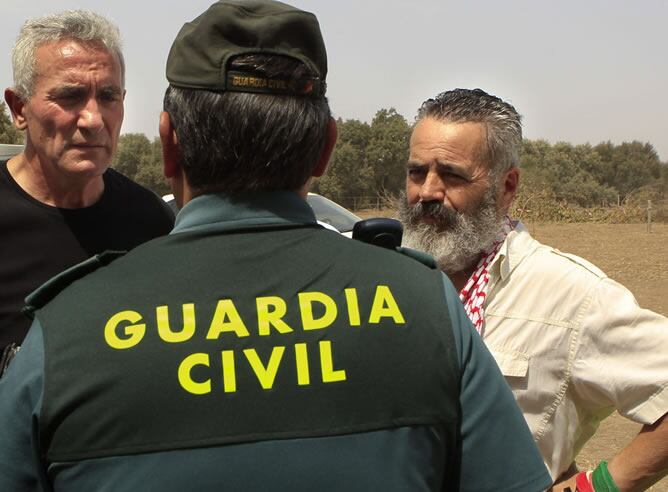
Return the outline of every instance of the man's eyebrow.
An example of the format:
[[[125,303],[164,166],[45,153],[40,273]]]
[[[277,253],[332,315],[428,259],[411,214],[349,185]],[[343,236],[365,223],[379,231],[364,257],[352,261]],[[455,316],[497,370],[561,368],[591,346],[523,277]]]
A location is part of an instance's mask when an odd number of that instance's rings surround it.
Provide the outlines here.
[[[421,162],[408,160],[410,161],[407,161],[406,166],[408,168],[414,168],[425,167],[428,165],[426,164]]]
[[[439,172],[449,172],[465,178],[469,178],[469,171],[466,167],[449,162],[437,161],[437,165]]]
[[[122,89],[118,86],[114,84],[110,84],[102,86],[98,89],[98,92],[109,94],[119,95],[122,94]]]
[[[86,91],[85,86],[72,84],[73,85],[63,85],[55,87],[51,90],[49,92],[50,95],[57,97],[71,96],[78,95]]]

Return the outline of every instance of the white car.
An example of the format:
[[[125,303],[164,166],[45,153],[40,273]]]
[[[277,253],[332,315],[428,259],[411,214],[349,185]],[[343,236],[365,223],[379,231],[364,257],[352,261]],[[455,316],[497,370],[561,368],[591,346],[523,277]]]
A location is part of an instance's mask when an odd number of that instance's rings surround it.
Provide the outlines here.
[[[362,219],[335,202],[329,199],[315,193],[308,193],[307,197],[307,201],[313,210],[319,223],[325,227],[332,228],[348,237],[352,237],[352,233],[355,223]]]
[[[352,237],[352,231],[355,223],[362,219],[336,203],[320,195],[313,193],[308,193],[307,201],[313,210],[319,223],[324,227],[337,231],[348,237]],[[172,194],[163,195],[163,199],[177,214],[178,208]]]
[[[0,160],[6,160],[22,151],[24,146],[23,145],[7,144],[0,144]]]

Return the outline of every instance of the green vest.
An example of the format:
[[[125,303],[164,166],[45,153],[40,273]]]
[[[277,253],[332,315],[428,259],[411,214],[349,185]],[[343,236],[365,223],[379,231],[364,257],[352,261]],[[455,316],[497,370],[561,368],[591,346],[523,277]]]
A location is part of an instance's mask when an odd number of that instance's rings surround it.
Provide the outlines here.
[[[36,313],[44,331],[45,375],[40,444],[49,462],[288,438],[328,436],[415,425],[432,425],[440,428],[451,460],[457,453],[459,414],[459,366],[440,273],[402,255],[308,227],[285,230],[259,227],[231,233],[188,232],[157,239],[71,283]]]

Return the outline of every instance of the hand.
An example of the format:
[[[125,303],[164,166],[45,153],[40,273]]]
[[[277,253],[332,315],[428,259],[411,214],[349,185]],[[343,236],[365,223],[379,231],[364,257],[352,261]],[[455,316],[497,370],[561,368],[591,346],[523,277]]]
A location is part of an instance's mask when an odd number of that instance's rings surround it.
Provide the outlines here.
[[[552,488],[550,488],[548,492],[570,492],[576,492],[576,479],[577,473],[565,478],[563,476],[559,479],[560,481],[554,484]]]

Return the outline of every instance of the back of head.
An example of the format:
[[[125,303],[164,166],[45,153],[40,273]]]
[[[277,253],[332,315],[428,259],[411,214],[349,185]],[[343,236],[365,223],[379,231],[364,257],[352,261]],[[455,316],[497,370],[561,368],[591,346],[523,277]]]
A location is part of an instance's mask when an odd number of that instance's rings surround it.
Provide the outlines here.
[[[324,145],[330,112],[325,96],[327,67],[326,52],[317,20],[314,15],[279,2],[264,0],[246,1],[222,0],[191,22],[184,25],[174,41],[167,62],[167,77],[170,83],[163,103],[177,134],[181,165],[195,194],[218,191],[236,194],[251,191],[296,190],[306,182],[317,163]]]
[[[12,52],[12,60],[14,80],[14,89],[22,100],[28,100],[32,94],[36,73],[35,51],[41,44],[56,42],[62,40],[76,40],[86,43],[103,45],[109,52],[117,56],[121,69],[121,81],[124,88],[125,74],[125,67],[118,28],[107,19],[93,12],[85,10],[72,10],[27,20],[21,28]]]
[[[486,148],[481,150],[481,156],[490,166],[495,177],[501,176],[513,166],[519,166],[519,154],[522,138],[521,117],[512,105],[480,89],[455,89],[438,94],[435,98],[426,100],[418,111],[417,119],[431,118],[441,121],[456,123],[462,123],[471,122],[484,124],[486,128]]]

